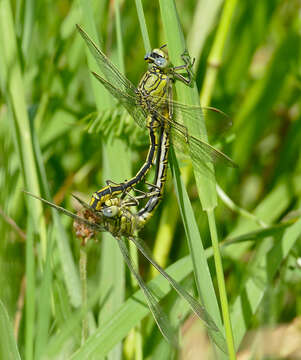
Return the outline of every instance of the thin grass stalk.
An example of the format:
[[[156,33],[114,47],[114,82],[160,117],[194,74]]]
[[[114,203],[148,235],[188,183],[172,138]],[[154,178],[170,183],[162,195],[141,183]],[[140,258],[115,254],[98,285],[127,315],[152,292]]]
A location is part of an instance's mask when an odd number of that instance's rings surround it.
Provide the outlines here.
[[[224,6],[221,18],[213,44],[212,49],[210,52],[208,59],[208,64],[203,84],[202,89],[200,93],[200,101],[202,106],[209,106],[210,104],[213,91],[215,84],[218,71],[221,64],[222,59],[222,55],[224,48],[227,36],[229,32],[232,18],[234,11],[236,7],[237,0],[227,0]]]
[[[120,16],[120,7],[119,0],[115,0],[114,2],[115,16],[116,21],[115,22],[116,34],[117,42],[118,62],[120,71],[124,74],[125,72],[124,57],[124,53],[122,37],[121,21]]]
[[[24,5],[25,11],[23,32],[22,41],[22,50],[24,57],[25,61],[27,60],[28,50],[29,52],[30,43],[32,39],[32,35],[34,24],[35,3],[34,0],[29,0],[24,3]]]
[[[236,6],[237,0],[227,0],[224,7],[221,19],[213,45],[208,60],[208,65],[200,97],[200,101],[203,106],[209,106],[216,80],[218,69],[222,60],[222,54],[224,49],[226,38],[230,29],[231,21]],[[216,269],[219,292],[221,300],[221,305],[229,354],[231,359],[236,359],[234,341],[227,298],[221,258],[218,242],[216,224],[213,210],[209,210],[207,213],[209,224],[214,255],[215,265]]]
[[[144,14],[143,7],[141,0],[135,0],[135,1],[137,12],[140,28],[141,31],[144,44],[145,51],[148,52],[151,50],[151,46],[148,33],[146,22]]]
[[[224,323],[226,338],[228,347],[228,351],[229,359],[236,359],[236,353],[235,351],[233,334],[227,297],[225,284],[222,263],[219,247],[219,243],[217,233],[215,219],[213,210],[207,212],[212,244],[215,264],[218,286],[222,311]]]
[[[252,213],[239,206],[235,203],[232,200],[223,190],[217,183],[217,192],[221,200],[229,209],[246,218],[253,221],[257,224],[262,227],[267,227],[268,225],[262,220]]]
[[[80,267],[79,265],[80,273],[81,285],[82,303],[82,307],[84,314],[82,321],[82,329],[81,340],[81,344],[84,344],[85,342],[88,337],[88,326],[87,299],[87,254],[86,249],[84,245],[82,245],[80,249]]]
[[[199,0],[194,11],[192,23],[188,32],[187,41],[188,47],[191,54],[195,59],[195,67],[197,68],[198,66],[202,50],[206,40],[215,23],[218,14],[222,5],[223,0],[211,0],[209,1]]]
[[[41,359],[47,344],[49,335],[49,329],[51,314],[51,308],[50,303],[52,278],[51,263],[53,246],[53,241],[50,236],[47,245],[47,250],[45,262],[40,289],[39,290],[39,300],[37,303],[37,318],[36,333],[39,335],[35,337],[35,359],[37,360]]]
[[[34,234],[33,225],[31,220],[29,217],[28,221],[26,237],[26,288],[25,299],[26,297],[25,306],[25,314],[26,318],[25,325],[25,358],[29,360],[33,359],[34,351],[34,335],[35,321],[36,303],[35,301],[36,297],[35,274],[35,266],[34,243]]]

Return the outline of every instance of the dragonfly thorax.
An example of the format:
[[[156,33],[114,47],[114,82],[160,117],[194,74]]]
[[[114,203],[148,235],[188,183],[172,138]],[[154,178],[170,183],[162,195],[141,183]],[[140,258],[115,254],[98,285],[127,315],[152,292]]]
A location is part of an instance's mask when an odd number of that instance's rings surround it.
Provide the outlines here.
[[[156,109],[159,104],[166,99],[172,81],[168,74],[167,74],[157,67],[153,66],[145,73],[139,83],[138,88],[138,94],[140,105],[144,107],[147,111],[152,112],[152,109]]]
[[[137,218],[122,201],[120,198],[113,198],[105,202],[105,204],[99,213],[101,214],[101,225],[114,236],[118,237],[123,236],[133,236],[137,229]]]

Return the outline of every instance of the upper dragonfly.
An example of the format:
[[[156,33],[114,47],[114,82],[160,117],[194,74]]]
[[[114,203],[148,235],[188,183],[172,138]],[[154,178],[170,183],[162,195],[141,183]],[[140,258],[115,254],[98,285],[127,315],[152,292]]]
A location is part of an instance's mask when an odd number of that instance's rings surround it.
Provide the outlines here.
[[[166,52],[162,51],[162,47],[154,50],[146,55],[145,59],[148,63],[152,64],[152,68],[160,72],[160,81],[158,81],[158,87],[165,87],[158,92],[161,96],[156,96],[156,92],[146,92],[145,75],[141,80],[137,88],[129,81],[98,47],[83,29],[77,25],[78,30],[88,46],[99,67],[106,79],[99,75],[93,72],[93,74],[105,87],[125,108],[139,126],[144,128],[148,126],[147,121],[150,117],[154,118],[162,124],[166,122],[170,125],[171,142],[175,147],[185,151],[190,155],[198,169],[197,163],[210,162],[215,162],[222,163],[228,166],[236,167],[236,164],[226,155],[200,139],[190,134],[187,128],[183,123],[183,119],[188,123],[198,124],[204,115],[204,109],[198,106],[189,106],[172,100],[172,83],[177,79],[189,85],[192,80],[192,73],[190,59],[187,53],[181,55],[185,65],[174,67],[170,64]],[[186,78],[177,72],[177,71],[183,69],[187,70],[189,78]],[[95,192],[96,202],[91,201],[91,206],[97,205],[100,197]],[[149,75],[146,80],[149,81]]]

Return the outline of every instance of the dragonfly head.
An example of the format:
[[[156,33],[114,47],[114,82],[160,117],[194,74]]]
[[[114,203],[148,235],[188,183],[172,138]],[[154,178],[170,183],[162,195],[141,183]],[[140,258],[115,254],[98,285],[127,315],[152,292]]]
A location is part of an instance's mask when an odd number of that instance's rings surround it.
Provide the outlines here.
[[[158,49],[154,49],[150,52],[145,55],[144,60],[149,63],[153,64],[157,67],[161,69],[164,69],[169,66],[169,63],[168,54],[166,50],[164,52],[163,47],[162,47]]]
[[[105,208],[101,209],[101,213],[106,217],[111,218],[117,216],[119,213],[119,208],[117,206],[113,205],[112,206],[104,207]]]

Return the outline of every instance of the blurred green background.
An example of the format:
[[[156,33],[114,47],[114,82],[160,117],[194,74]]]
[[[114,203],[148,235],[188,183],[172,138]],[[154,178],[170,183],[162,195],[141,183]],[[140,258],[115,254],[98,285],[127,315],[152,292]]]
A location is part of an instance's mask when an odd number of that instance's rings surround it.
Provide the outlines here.
[[[22,188],[51,199],[61,205],[73,210],[70,193],[79,193],[87,199],[109,178],[117,182],[122,181],[139,169],[146,156],[148,143],[147,132],[138,128],[116,103],[108,103],[99,84],[91,83],[85,45],[75,27],[78,22],[89,32],[94,31],[86,27],[89,15],[94,18],[102,49],[118,64],[119,58],[116,36],[116,8],[113,1],[16,1],[0,0],[0,78],[1,82],[0,105],[0,270],[2,331],[8,327],[5,319],[6,309],[22,358],[66,358],[80,347],[80,286],[78,272],[80,245],[72,232],[72,223],[70,218],[51,216],[49,211],[33,200],[25,199]],[[248,329],[291,322],[301,313],[300,268],[297,264],[301,249],[300,238],[301,163],[300,159],[301,133],[300,0],[276,0],[252,2],[237,2],[233,9],[229,29],[225,29],[225,44],[219,64],[207,63],[224,12],[223,1],[175,1],[190,55],[196,58],[194,68],[198,90],[204,94],[204,81],[212,69],[217,73],[210,104],[230,115],[233,125],[226,133],[222,129],[224,124],[213,124],[216,134],[211,134],[218,146],[238,164],[238,170],[216,167],[216,179],[221,189],[218,206],[215,213],[220,240],[231,239],[242,242],[223,248],[223,264],[236,348]],[[172,180],[169,173],[164,199],[154,216],[141,235],[165,267],[189,254]],[[108,294],[108,266],[118,264],[115,268],[122,286],[128,281],[119,299],[133,292],[129,277],[119,259],[104,258],[106,244],[92,243],[87,245],[88,267],[89,330],[92,334],[102,322],[101,310]],[[146,68],[143,58],[145,53],[135,3],[131,1],[119,1],[125,74],[136,85]],[[201,207],[194,179],[185,162],[179,160],[205,249],[211,246],[207,220]],[[144,12],[152,48],[166,43],[159,5],[155,2],[143,1]],[[143,336],[144,356],[169,358],[167,346],[149,320]],[[106,350],[110,357],[121,358],[125,352],[130,359],[131,350],[121,350],[121,346]],[[146,279],[149,275],[149,265],[142,261],[140,268]],[[215,285],[215,271],[211,257],[208,265]],[[176,301],[170,295],[166,301],[166,310]],[[111,345],[117,344],[125,335],[116,336]],[[95,119],[95,102],[98,106],[100,116]],[[191,287],[191,275],[186,281],[186,286]],[[14,348],[12,337],[6,343]],[[129,334],[126,344],[132,344]]]

